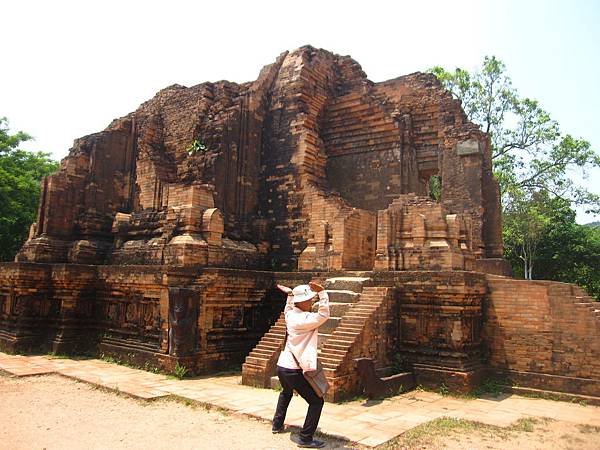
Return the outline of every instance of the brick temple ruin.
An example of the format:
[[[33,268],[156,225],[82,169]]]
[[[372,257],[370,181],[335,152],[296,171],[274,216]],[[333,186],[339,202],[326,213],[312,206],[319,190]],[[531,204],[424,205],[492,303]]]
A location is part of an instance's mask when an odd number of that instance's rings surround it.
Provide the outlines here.
[[[521,386],[600,398],[600,314],[582,288],[557,282],[512,280],[502,254],[499,188],[492,174],[489,137],[468,121],[460,105],[431,74],[416,73],[379,83],[371,82],[354,59],[307,46],[282,55],[262,69],[256,81],[240,84],[224,81],[189,87],[172,85],[101,132],[77,139],[58,172],[43,181],[38,218],[14,263],[0,264],[0,348],[7,351],[91,352],[169,371],[178,364],[197,374],[242,367],[243,383],[268,388],[283,341],[282,311],[285,299],[274,284],[294,285],[321,278],[330,290],[332,316],[320,333],[321,357],[332,385],[329,400],[336,401],[361,393],[355,358],[371,357],[380,376],[406,370],[422,385],[465,391],[476,386],[488,375],[504,376]],[[429,188],[440,182],[441,194]]]

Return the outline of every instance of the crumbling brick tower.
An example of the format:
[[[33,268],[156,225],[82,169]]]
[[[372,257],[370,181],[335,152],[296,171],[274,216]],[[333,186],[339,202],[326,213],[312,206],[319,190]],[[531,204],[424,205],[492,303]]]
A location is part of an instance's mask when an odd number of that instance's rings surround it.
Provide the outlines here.
[[[558,389],[598,396],[600,369],[585,358],[599,353],[597,341],[582,338],[596,326],[586,311],[575,319],[586,327],[573,331],[570,340],[550,339],[533,366],[524,361],[535,353],[523,346],[549,330],[533,327],[521,341],[520,316],[505,317],[507,302],[518,301],[505,293],[517,289],[510,279],[492,277],[508,274],[502,251],[498,185],[492,176],[489,138],[466,119],[461,107],[431,74],[417,73],[373,84],[354,60],[308,46],[279,56],[274,63],[263,68],[256,81],[240,84],[223,82],[168,87],[130,114],[114,121],[106,130],[77,140],[58,172],[44,180],[38,218],[15,262],[0,265],[0,348],[11,350],[97,351],[142,364],[149,363],[171,370],[177,362],[198,373],[244,364],[243,379],[248,384],[268,386],[282,341],[280,315],[283,300],[274,283],[295,284],[324,276],[332,293],[334,315],[322,332],[322,357],[333,385],[330,401],[356,394],[361,387],[353,362],[356,357],[372,357],[380,373],[389,369],[398,356],[421,383],[463,390],[475,386],[486,371],[501,372],[536,387],[550,379]],[[515,292],[535,292],[536,314],[553,314],[557,300],[565,318],[565,298],[574,303],[579,291],[551,285],[546,291],[521,285]],[[558,334],[568,325],[557,318],[551,330]],[[439,197],[430,188],[433,180],[442,182]],[[558,357],[574,348],[573,357]]]

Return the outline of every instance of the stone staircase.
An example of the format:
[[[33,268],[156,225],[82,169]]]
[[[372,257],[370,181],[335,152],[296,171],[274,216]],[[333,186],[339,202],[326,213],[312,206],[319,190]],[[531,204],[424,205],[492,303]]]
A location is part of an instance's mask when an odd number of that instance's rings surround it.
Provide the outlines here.
[[[331,278],[326,280],[325,284],[330,300],[330,318],[319,330],[318,341],[319,357],[331,386],[330,390],[326,397],[327,401],[339,401],[360,394],[361,386],[360,376],[356,368],[355,359],[360,357],[371,358],[375,363],[378,376],[391,375],[387,358],[391,342],[387,332],[394,319],[392,309],[394,304],[393,288],[372,286],[371,278],[356,276]],[[277,360],[284,344],[285,328],[283,316],[278,321],[261,340],[243,364],[242,379],[243,384],[267,388],[279,388],[279,381],[275,373]],[[403,375],[413,383],[406,383],[406,388],[414,384],[414,377],[411,373],[393,375]]]
[[[550,298],[560,300],[562,308],[569,308],[572,310],[564,312],[571,316],[571,321],[581,326],[585,324],[591,333],[595,329],[598,335],[600,335],[600,303],[592,297],[582,288],[573,284],[551,282],[548,287],[548,294]]]
[[[284,344],[285,334],[285,321],[282,313],[278,320],[263,337],[247,357],[242,367],[242,384],[266,388],[275,388],[280,385],[275,373],[277,360]],[[330,304],[330,319],[319,328],[318,343],[319,350],[329,340],[342,320],[359,300],[363,284],[368,282],[370,278],[356,277],[340,277],[327,279],[324,286],[329,294]]]
[[[597,301],[592,297],[582,288],[576,285],[572,285],[573,293],[573,303],[578,309],[588,310],[592,317],[596,319],[596,323],[600,326],[600,302]]]
[[[270,387],[270,382],[271,376],[275,373],[277,360],[284,344],[286,328],[284,316],[282,312],[280,316],[276,322],[262,338],[257,345],[246,358],[242,366],[242,384],[247,385],[264,388]]]
[[[600,302],[596,302],[581,288],[572,284],[539,280],[512,280],[488,275],[488,306],[486,314],[485,335],[490,350],[489,363],[492,369],[521,387],[589,396],[600,397]]]
[[[330,303],[330,318],[319,328],[318,339],[318,351],[319,357],[324,367],[326,367],[326,363],[324,360],[323,348],[331,338],[340,325],[342,318],[347,316],[359,301],[363,287],[363,284],[369,282],[370,278],[354,277],[339,277],[327,279],[324,286],[328,292]],[[276,389],[280,387],[279,379],[274,373],[270,380],[269,387]],[[315,303],[315,312],[318,306]]]
[[[386,287],[364,286],[361,291],[360,300],[345,314],[336,328],[320,349],[320,358],[331,387],[327,395],[327,401],[340,401],[361,393],[361,381],[357,372],[355,360],[364,357],[372,359],[376,365],[378,376],[391,375],[392,367],[386,367],[386,359],[390,345],[384,340],[388,338],[385,331],[392,317],[389,308],[393,303],[393,289]],[[393,374],[401,375],[412,382],[406,385],[414,385],[413,373]]]

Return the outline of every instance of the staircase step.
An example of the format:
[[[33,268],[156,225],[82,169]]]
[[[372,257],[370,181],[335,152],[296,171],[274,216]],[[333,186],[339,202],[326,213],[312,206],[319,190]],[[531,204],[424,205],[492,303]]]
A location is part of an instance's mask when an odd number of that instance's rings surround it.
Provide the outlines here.
[[[358,303],[348,312],[361,312],[359,311],[371,312],[375,310],[379,307],[379,304],[367,303],[362,301]]]
[[[250,364],[262,367],[266,367],[269,360],[268,358],[264,358],[253,356],[248,355],[245,360],[245,364]]]
[[[365,322],[369,317],[368,315],[347,315],[342,318],[344,324],[348,324],[357,325],[363,326]]]
[[[344,356],[347,352],[347,348],[345,349],[332,348],[328,346],[326,349],[321,349],[319,356],[323,355],[324,356],[331,355],[329,356],[338,355]]]
[[[324,352],[330,350],[328,349],[337,350],[342,350],[346,351],[353,341],[342,341],[336,340],[334,337],[327,342],[327,344],[320,350]]]
[[[329,341],[322,347],[321,351],[326,352],[330,349],[343,350],[348,350],[354,343],[354,339],[346,341],[333,338]]]
[[[332,290],[353,291],[354,293],[358,293],[362,292],[363,285],[371,281],[371,278],[361,277],[334,277],[326,280],[324,287],[328,290]]]
[[[360,294],[356,292],[349,290],[329,290],[328,288],[327,292],[329,297],[330,303],[351,304],[358,302],[360,299]]]
[[[369,319],[371,316],[371,312],[359,311],[352,311],[350,312],[344,316],[344,320],[351,319],[364,320],[362,321]]]
[[[338,317],[330,317],[326,322],[319,327],[319,333],[328,334],[332,334],[333,332],[338,326],[342,318]]]
[[[354,324],[345,322],[344,324],[339,327],[340,331],[343,330],[358,331],[362,331],[364,327],[364,324]]]
[[[321,356],[319,359],[324,366],[326,365],[329,367],[333,367],[338,366],[341,362],[343,358],[344,357],[335,357]]]
[[[353,338],[359,335],[361,333],[357,331],[346,331],[336,330],[335,336],[338,337],[344,337]]]
[[[282,347],[282,345],[281,344],[277,345],[264,345],[263,343],[259,343],[254,349],[271,352],[279,351]]]
[[[332,335],[330,334],[323,333],[319,332],[318,337],[318,344],[317,346],[319,350],[322,347],[325,342],[327,342]]]
[[[251,351],[250,355],[255,356],[266,355],[264,356],[269,357],[277,350],[275,349],[268,349],[260,348],[257,346]]]
[[[350,303],[336,302],[334,303],[330,302],[330,312],[331,316],[337,317],[341,317],[343,316],[353,307],[354,303]]]
[[[342,317],[347,318],[352,318],[365,319],[369,318],[372,314],[370,314],[374,311],[356,310],[352,310]]]
[[[261,344],[262,343],[269,345],[279,345],[284,339],[284,337],[281,337],[281,338],[273,336],[268,333],[268,334],[264,336],[261,340]]]
[[[323,362],[322,365],[324,369],[330,369],[331,371],[335,370],[338,366],[338,364],[337,363]],[[327,371],[325,371],[326,377],[327,375]]]

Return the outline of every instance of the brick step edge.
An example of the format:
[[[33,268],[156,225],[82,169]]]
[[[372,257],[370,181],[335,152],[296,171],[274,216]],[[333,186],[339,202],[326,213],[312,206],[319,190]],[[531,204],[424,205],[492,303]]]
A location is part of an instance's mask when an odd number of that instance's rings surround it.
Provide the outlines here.
[[[320,357],[327,375],[329,372],[333,377],[337,373],[341,366],[351,353],[352,347],[356,345],[357,341],[362,334],[366,325],[369,320],[381,305],[388,291],[384,289],[375,291],[375,292],[367,287],[366,292],[369,297],[369,300],[362,299],[346,314],[342,318],[340,324],[321,348]],[[366,317],[360,317],[360,321],[356,321],[357,317],[353,317],[353,310],[367,302],[371,303],[367,306],[369,311],[362,311],[362,315]],[[352,323],[344,322],[352,317]],[[330,349],[335,351],[335,353],[328,353]]]
[[[505,385],[500,385],[505,392],[513,393],[519,395],[525,394],[526,395],[533,395],[548,399],[564,401],[572,403],[580,403],[586,405],[600,406],[600,397],[569,393],[560,392],[533,388]]]

